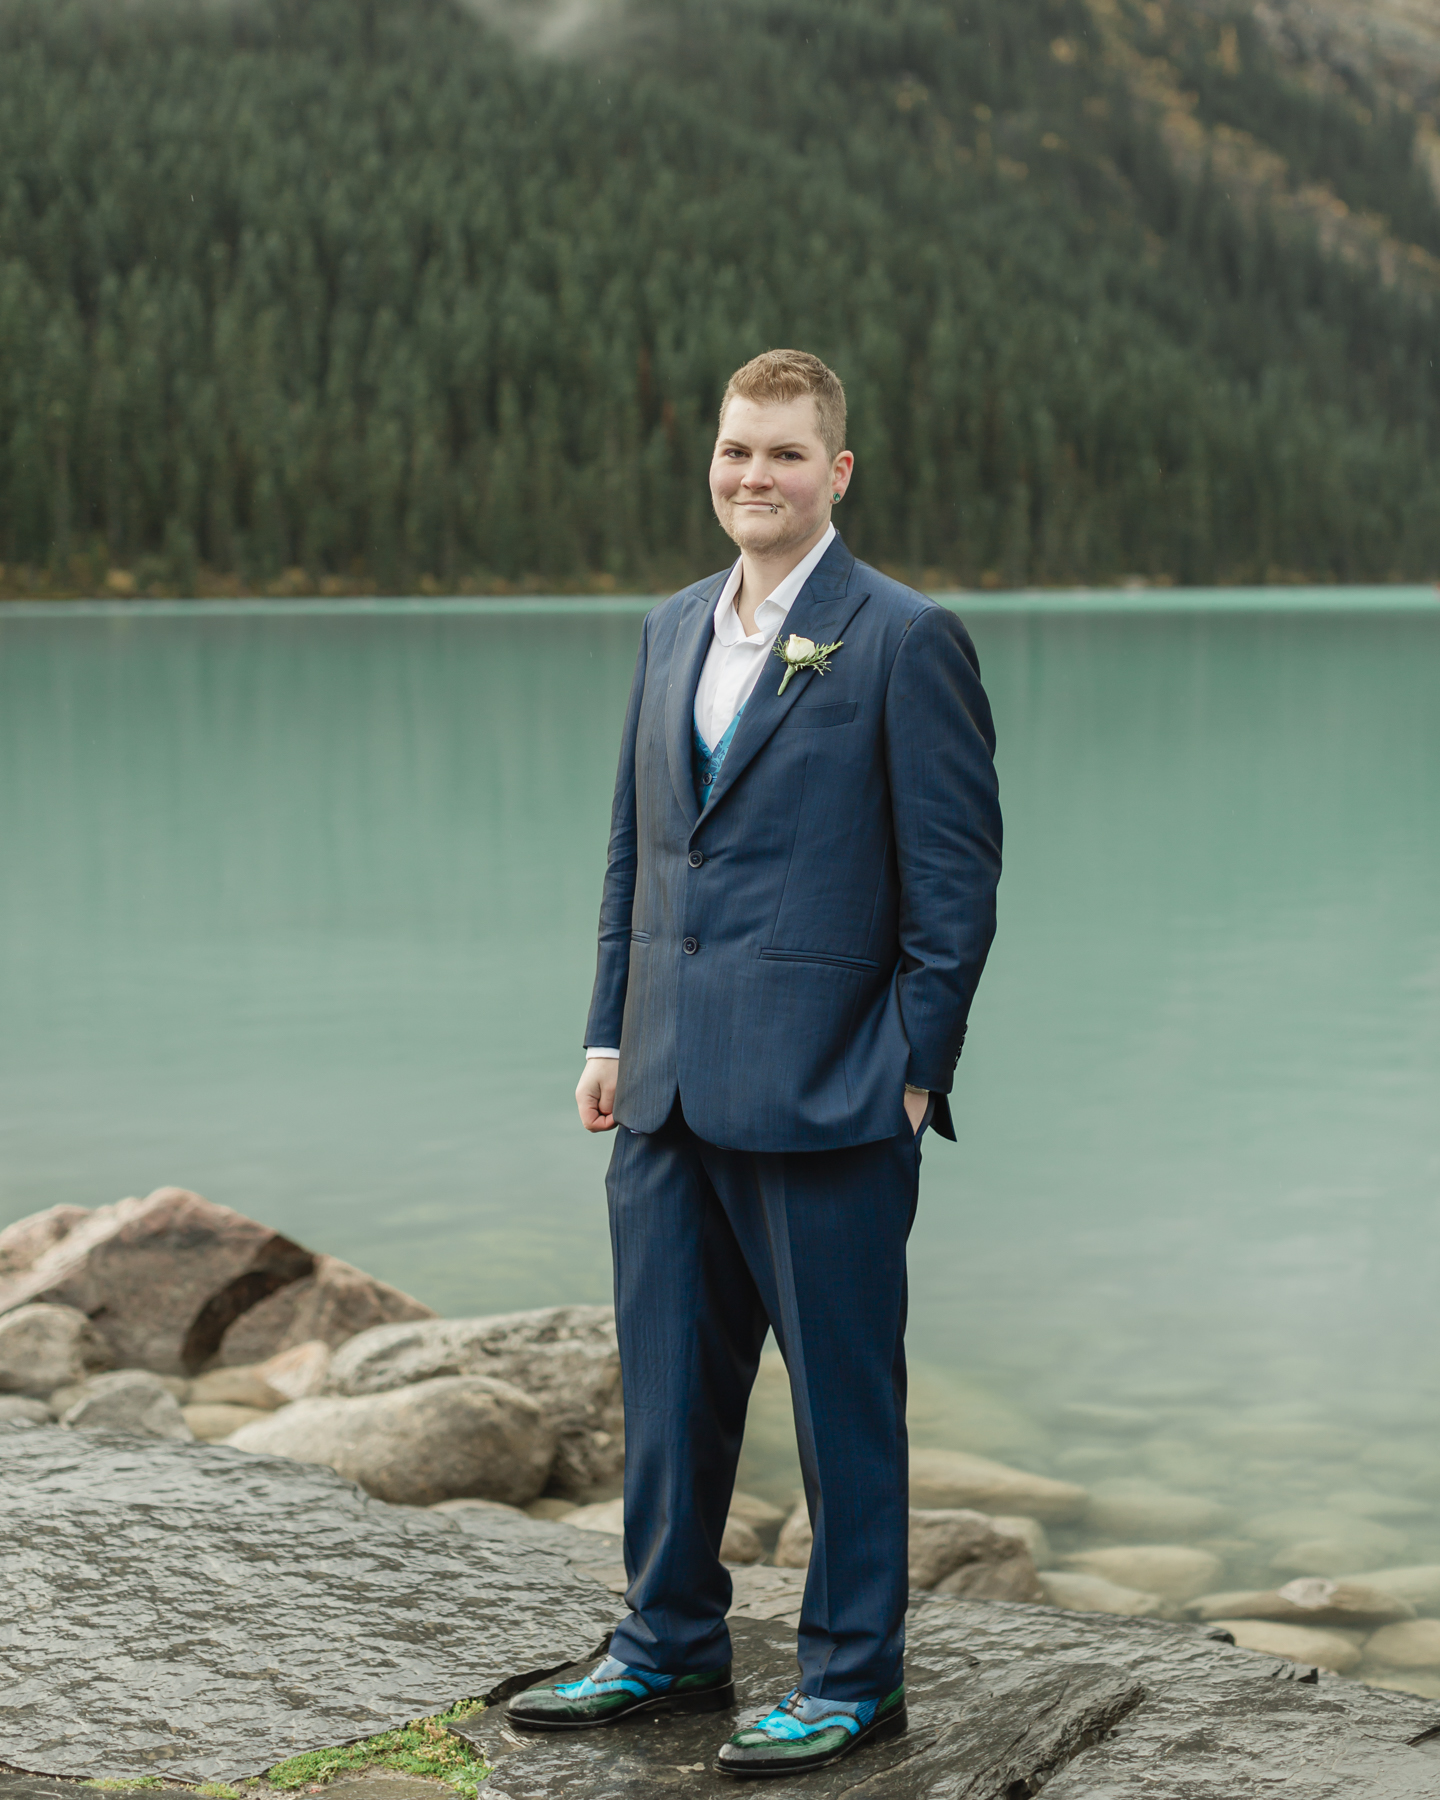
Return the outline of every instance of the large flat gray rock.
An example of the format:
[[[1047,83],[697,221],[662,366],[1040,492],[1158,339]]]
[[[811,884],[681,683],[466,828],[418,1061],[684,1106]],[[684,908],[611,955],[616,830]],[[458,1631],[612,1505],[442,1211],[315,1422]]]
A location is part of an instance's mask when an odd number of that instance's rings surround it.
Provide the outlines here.
[[[212,1446],[20,1424],[0,1426],[0,1763],[41,1775],[231,1779],[254,1773],[300,1751],[353,1741],[471,1697],[485,1697],[518,1676],[582,1659],[601,1642],[618,1613],[613,1596],[554,1552],[542,1527],[497,1515],[458,1526],[452,1516],[379,1504],[326,1468]]]
[[[1211,1628],[963,1602],[954,1629],[972,1654],[986,1683],[1017,1678],[1053,1660],[1134,1674],[1145,1686],[1145,1698],[1104,1741],[1072,1759],[1045,1788],[1046,1800],[1231,1800],[1276,1793],[1299,1800],[1440,1800],[1440,1703],[1392,1693],[1206,1638]]]
[[[616,1540],[479,1507],[439,1514],[376,1503],[327,1469],[208,1446],[18,1425],[0,1428],[0,1764],[34,1774],[0,1774],[0,1800],[66,1800],[56,1776],[241,1778],[301,1750],[352,1741],[470,1696],[497,1698],[562,1665],[586,1668],[619,1609]],[[909,1623],[910,1734],[812,1777],[765,1784],[776,1800],[1027,1800],[1042,1789],[1053,1800],[1440,1800],[1440,1703],[1378,1690],[1233,1647],[1206,1627],[917,1595]],[[736,1800],[736,1785],[709,1769],[717,1745],[737,1721],[756,1717],[795,1682],[794,1626],[804,1577],[782,1569],[736,1570],[737,1713],[690,1720],[645,1719],[593,1734],[524,1738],[507,1730],[499,1706],[459,1727],[496,1764],[486,1800],[641,1800],[685,1789],[686,1800]]]
[[[1021,1800],[1044,1789],[1046,1800],[1235,1800],[1280,1793],[1288,1800],[1440,1800],[1440,1707],[1235,1649],[1197,1628],[1016,1605],[918,1597],[909,1618],[907,1662],[911,1728],[906,1738],[864,1750],[827,1771],[763,1786],[773,1800]],[[740,1705],[735,1714],[679,1720],[651,1718],[596,1734],[532,1736],[511,1732],[498,1709],[458,1728],[495,1763],[489,1800],[621,1800],[683,1791],[687,1800],[736,1800],[737,1784],[710,1770],[716,1746],[738,1720],[748,1723],[795,1683],[794,1636],[788,1621],[731,1617]]]
[[[0,1795],[5,1800],[80,1800],[73,1783],[55,1779],[0,1771]],[[130,1789],[106,1789],[107,1800],[141,1800],[141,1796],[154,1793],[154,1789],[138,1788]]]
[[[1031,1791],[1015,1783],[1063,1763],[1085,1737],[1106,1731],[1140,1702],[1144,1690],[1136,1678],[1104,1668],[1052,1665],[1023,1682],[1006,1681],[987,1693],[979,1708],[974,1659],[946,1631],[952,1617],[923,1610],[915,1617],[907,1659],[912,1723],[908,1738],[866,1750],[830,1769],[799,1778],[765,1781],[762,1792],[779,1800],[836,1800],[842,1795],[1010,1797]],[[710,1770],[716,1749],[738,1719],[749,1720],[772,1706],[796,1682],[795,1643],[791,1626],[731,1617],[739,1705],[735,1714],[673,1719],[656,1716],[594,1734],[522,1735],[505,1726],[500,1708],[458,1727],[496,1767],[489,1786],[491,1800],[624,1800],[683,1791],[688,1800],[737,1800],[739,1784]],[[926,1628],[933,1617],[943,1628],[936,1633]]]

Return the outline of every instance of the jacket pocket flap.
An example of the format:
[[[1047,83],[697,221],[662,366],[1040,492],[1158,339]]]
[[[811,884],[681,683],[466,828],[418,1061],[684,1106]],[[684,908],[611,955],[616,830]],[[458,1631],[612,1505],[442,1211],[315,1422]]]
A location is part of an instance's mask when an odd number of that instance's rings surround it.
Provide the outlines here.
[[[858,711],[858,701],[823,704],[808,704],[797,702],[782,721],[781,728],[796,729],[809,729],[843,725],[853,721]]]
[[[827,965],[866,971],[878,970],[880,966],[878,960],[835,953],[797,950],[784,950],[765,946],[759,952],[760,959],[799,963]]]

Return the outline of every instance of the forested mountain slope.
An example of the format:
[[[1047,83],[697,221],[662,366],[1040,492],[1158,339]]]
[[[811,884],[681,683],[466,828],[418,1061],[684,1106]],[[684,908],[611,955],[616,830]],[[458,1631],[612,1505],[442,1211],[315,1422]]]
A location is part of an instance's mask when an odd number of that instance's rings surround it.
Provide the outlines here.
[[[1253,10],[1149,0],[646,0],[598,15],[596,30],[547,43],[545,9],[484,0],[485,18],[445,0],[0,0],[0,591],[453,590],[676,583],[725,559],[703,489],[715,405],[729,369],[761,347],[798,343],[827,357],[848,382],[858,473],[840,522],[857,552],[918,579],[992,583],[1422,578],[1440,572],[1439,208],[1425,167],[1426,103],[1355,71],[1316,75]]]

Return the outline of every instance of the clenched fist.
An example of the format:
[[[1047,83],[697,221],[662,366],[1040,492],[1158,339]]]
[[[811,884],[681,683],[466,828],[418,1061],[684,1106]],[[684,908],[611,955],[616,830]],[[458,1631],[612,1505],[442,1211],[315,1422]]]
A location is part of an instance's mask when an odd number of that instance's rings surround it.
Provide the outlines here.
[[[616,1124],[613,1111],[618,1072],[618,1058],[587,1058],[584,1071],[577,1085],[575,1096],[582,1126],[589,1132],[614,1131]]]

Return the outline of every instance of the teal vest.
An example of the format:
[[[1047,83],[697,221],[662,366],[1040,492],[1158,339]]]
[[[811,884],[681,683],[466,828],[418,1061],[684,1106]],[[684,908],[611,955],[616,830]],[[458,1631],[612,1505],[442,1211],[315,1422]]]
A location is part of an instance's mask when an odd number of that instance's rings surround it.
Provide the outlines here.
[[[697,798],[702,812],[707,804],[744,709],[743,704],[713,750],[706,744],[698,728],[692,725],[692,765]]]

